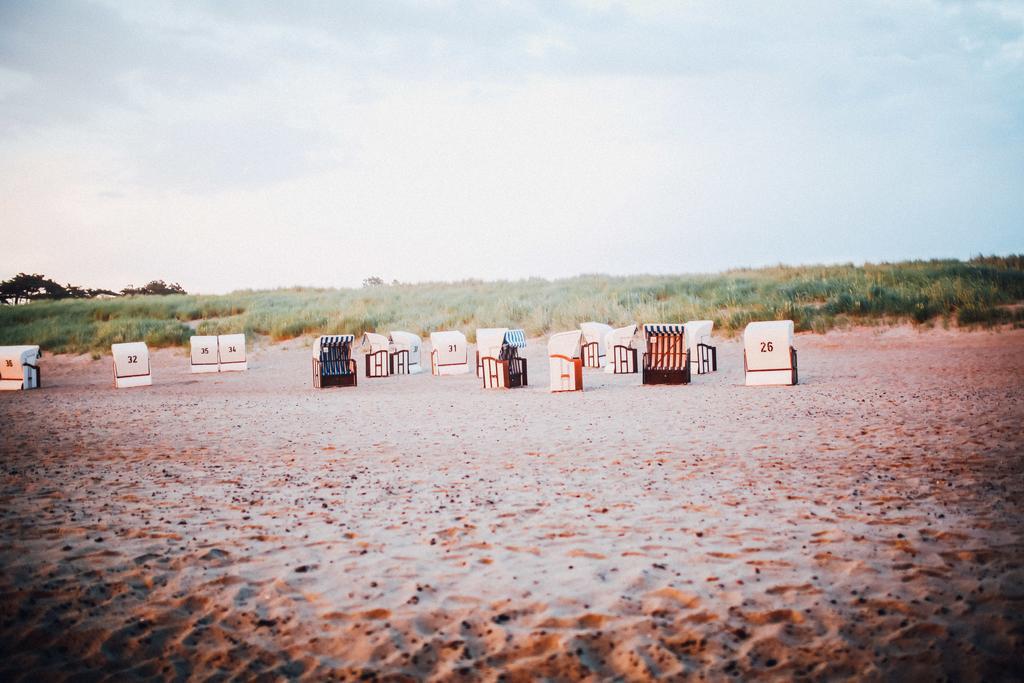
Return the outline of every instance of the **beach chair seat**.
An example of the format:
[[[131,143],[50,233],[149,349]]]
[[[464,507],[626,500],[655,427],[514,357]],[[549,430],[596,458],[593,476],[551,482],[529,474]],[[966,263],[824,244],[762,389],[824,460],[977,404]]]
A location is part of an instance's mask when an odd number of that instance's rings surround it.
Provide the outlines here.
[[[798,384],[798,375],[797,352],[794,346],[794,324],[792,320],[751,322],[746,326],[743,337],[745,382],[746,386],[793,385]]]
[[[639,335],[639,327],[635,324],[625,326],[614,329],[605,336],[606,357],[605,372],[609,374],[634,374],[639,371],[638,354],[638,345],[643,343]]]
[[[675,385],[688,384],[690,380],[690,363],[685,341],[685,329],[683,324],[644,324],[644,332],[646,351],[643,356],[643,367],[642,384],[664,384]]]
[[[38,345],[0,346],[0,390],[27,390],[41,387],[41,373],[39,365],[39,360],[41,353]]]
[[[434,376],[464,374],[469,372],[468,347],[465,335],[457,331],[441,331],[430,333],[431,349],[431,371]]]
[[[313,388],[344,387],[352,387],[357,386],[357,364],[352,354],[353,335],[327,335],[319,337],[314,345],[313,364]]]
[[[391,347],[389,363],[391,374],[417,374],[422,372],[421,361],[421,354],[422,340],[417,334],[401,331],[392,331],[389,336]]]
[[[613,329],[610,325],[597,322],[585,322],[581,324],[582,342],[580,355],[583,367],[594,368],[601,368],[607,365],[607,354],[606,339]]]
[[[584,337],[582,330],[553,334],[548,343],[550,387],[551,392],[583,391],[583,361],[580,356]]]
[[[494,345],[488,340],[489,345],[479,350],[482,375],[483,388],[516,388],[528,385],[527,360],[519,356],[519,350],[526,347],[525,331],[519,329],[505,330],[496,355],[494,353]],[[478,330],[478,345],[480,342],[480,330]]]
[[[707,320],[687,321],[684,326],[686,335],[687,349],[689,353],[691,373],[704,374],[717,371],[717,348],[711,344],[712,337],[713,321]]]
[[[151,386],[152,378],[148,347],[144,342],[112,343],[114,387],[119,388],[128,388],[144,386]]]

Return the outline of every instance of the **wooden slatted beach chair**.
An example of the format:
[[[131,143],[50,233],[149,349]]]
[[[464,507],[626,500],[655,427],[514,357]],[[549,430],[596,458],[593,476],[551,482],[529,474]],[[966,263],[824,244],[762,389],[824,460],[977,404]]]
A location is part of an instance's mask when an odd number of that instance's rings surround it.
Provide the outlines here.
[[[687,346],[690,358],[691,373],[706,374],[717,370],[717,348],[711,344],[711,335],[713,327],[713,321],[707,320],[689,321],[685,323]]]
[[[606,346],[606,337],[614,330],[611,326],[603,323],[595,322],[585,322],[581,324],[582,338],[581,358],[583,367],[594,368],[605,367],[607,361]]]
[[[420,362],[421,354],[422,340],[417,334],[401,331],[393,331],[389,334],[391,343],[390,369],[392,374],[417,374],[423,371]]]
[[[798,385],[797,351],[794,346],[794,324],[792,320],[752,322],[746,326],[744,333],[744,362],[745,382],[747,386],[781,385]]]
[[[352,354],[353,335],[326,335],[318,338],[314,345],[313,358],[313,388],[340,387],[357,386],[357,364]]]
[[[215,373],[220,371],[219,350],[219,338],[215,335],[192,335],[190,339],[190,372],[194,374],[199,373]]]
[[[0,346],[0,390],[27,390],[41,387],[41,373],[39,365],[39,359],[41,355],[38,345]]]
[[[504,342],[504,336],[508,328],[480,328],[476,330],[476,351],[475,355],[476,371],[477,378],[483,378],[483,371],[482,358],[486,356],[498,357],[501,347]]]
[[[370,378],[388,377],[391,373],[391,341],[387,336],[368,332],[363,335],[361,342],[361,350],[364,354],[365,368],[365,377]]]
[[[644,333],[647,349],[643,357],[643,384],[686,384],[690,382],[690,372],[689,357],[685,341],[685,329],[683,324],[644,324]]]
[[[637,346],[643,341],[638,337],[639,329],[636,323],[622,327],[617,328],[608,333],[605,339],[605,346],[607,353],[605,372],[609,374],[633,374],[639,372],[638,353]]]
[[[469,373],[468,347],[465,335],[457,331],[432,332],[430,336],[431,346],[431,373],[437,376]]]
[[[554,334],[548,341],[550,385],[551,392],[583,391],[583,361],[580,356],[584,338],[582,330]]]
[[[119,388],[127,388],[152,385],[152,378],[148,346],[143,342],[132,342],[112,344],[114,387]]]
[[[526,359],[519,356],[519,350],[526,347],[525,331],[517,329],[505,331],[497,357],[483,354],[492,352],[492,347],[481,351],[482,380],[484,388],[512,388],[528,386],[527,363]]]

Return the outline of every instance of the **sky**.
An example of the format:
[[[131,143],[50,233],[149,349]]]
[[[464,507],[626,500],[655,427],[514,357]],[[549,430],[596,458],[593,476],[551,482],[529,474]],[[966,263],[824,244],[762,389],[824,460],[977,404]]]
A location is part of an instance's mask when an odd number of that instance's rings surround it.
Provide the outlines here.
[[[199,293],[288,286],[357,286],[367,275],[405,282],[610,274],[710,272],[745,266],[894,260],[1024,252],[1024,2],[876,1],[708,2],[455,2],[344,2],[0,1],[0,278],[25,270],[79,285],[116,288],[162,278]]]

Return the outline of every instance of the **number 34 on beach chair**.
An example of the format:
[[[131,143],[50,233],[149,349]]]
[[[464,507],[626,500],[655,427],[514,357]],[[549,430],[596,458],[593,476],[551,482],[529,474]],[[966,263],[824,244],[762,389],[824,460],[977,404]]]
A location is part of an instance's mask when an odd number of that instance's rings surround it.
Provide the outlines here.
[[[357,386],[357,364],[352,354],[353,335],[327,335],[318,337],[313,349],[313,388],[340,387]]]

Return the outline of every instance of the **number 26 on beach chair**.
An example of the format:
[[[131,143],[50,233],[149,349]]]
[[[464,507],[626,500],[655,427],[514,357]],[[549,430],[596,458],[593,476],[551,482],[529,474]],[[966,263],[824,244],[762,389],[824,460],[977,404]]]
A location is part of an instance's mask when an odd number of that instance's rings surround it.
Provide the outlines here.
[[[582,346],[583,332],[579,330],[552,335],[548,343],[550,384],[551,392],[583,391],[583,361],[580,356]]]
[[[643,356],[643,384],[667,384],[674,385],[690,383],[690,370],[689,355],[685,341],[685,329],[683,324],[644,324],[644,333],[647,349]]]
[[[527,363],[526,359],[519,356],[519,350],[526,347],[525,332],[520,329],[504,331],[499,347],[496,348],[492,340],[485,340],[479,351],[483,388],[513,388],[528,386]],[[478,330],[478,345],[481,345],[480,332]]]
[[[340,387],[357,386],[357,365],[352,356],[353,335],[327,335],[318,337],[313,347],[313,388]]]
[[[750,322],[745,329],[743,337],[745,382],[746,386],[794,385],[798,384],[797,353],[793,345],[794,335],[794,324],[792,320],[776,321]]]

